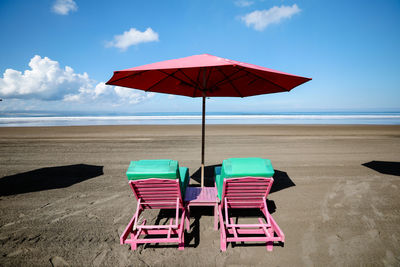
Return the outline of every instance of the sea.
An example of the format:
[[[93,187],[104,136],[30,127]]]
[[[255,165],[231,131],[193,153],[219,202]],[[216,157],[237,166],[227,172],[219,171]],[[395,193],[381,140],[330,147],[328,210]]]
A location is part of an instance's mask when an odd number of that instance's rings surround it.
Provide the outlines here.
[[[119,114],[89,114],[75,113],[23,112],[0,112],[0,127],[64,126],[103,125],[192,125],[201,124],[201,113],[157,113]],[[210,112],[206,114],[206,124],[313,124],[355,124],[378,125],[400,125],[400,112],[285,112],[245,113],[237,113]]]

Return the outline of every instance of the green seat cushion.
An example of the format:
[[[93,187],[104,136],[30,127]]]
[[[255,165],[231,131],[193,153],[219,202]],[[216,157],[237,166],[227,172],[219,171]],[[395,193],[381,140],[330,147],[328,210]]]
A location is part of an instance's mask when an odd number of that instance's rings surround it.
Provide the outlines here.
[[[152,178],[175,179],[179,179],[181,192],[183,197],[190,179],[189,174],[188,168],[184,167],[179,167],[178,162],[174,160],[164,159],[159,159],[155,160],[147,160],[131,161],[131,162],[126,173],[128,180],[138,180]]]
[[[216,175],[215,179],[219,198],[222,199],[223,180],[228,178],[243,177],[272,177],[274,174],[274,170],[270,160],[269,159],[255,158],[230,158],[223,161],[221,168],[215,170]]]
[[[179,173],[178,168],[179,170],[178,162],[174,160],[162,159],[158,160],[147,160],[131,161],[130,165],[126,173],[129,180],[137,180],[151,178],[160,178],[175,179],[179,177]]]

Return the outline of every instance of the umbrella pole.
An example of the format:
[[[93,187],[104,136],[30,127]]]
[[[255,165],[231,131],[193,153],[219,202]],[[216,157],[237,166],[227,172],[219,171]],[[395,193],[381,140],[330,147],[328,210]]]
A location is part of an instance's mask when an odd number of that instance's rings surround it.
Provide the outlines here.
[[[206,99],[205,95],[203,95],[202,108],[202,146],[201,163],[201,187],[204,187],[204,158],[205,140],[205,105]]]

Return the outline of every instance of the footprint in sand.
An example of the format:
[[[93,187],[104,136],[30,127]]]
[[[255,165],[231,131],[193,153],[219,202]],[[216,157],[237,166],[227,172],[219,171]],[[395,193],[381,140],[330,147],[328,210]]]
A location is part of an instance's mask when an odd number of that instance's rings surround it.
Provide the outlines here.
[[[51,264],[53,267],[70,266],[67,261],[65,261],[62,257],[58,256],[55,256],[49,259],[49,260]]]
[[[93,266],[101,266],[103,262],[107,255],[110,251],[108,248],[107,250],[103,250],[103,251],[96,255],[95,259],[93,261]]]
[[[17,249],[11,252],[12,253],[5,254],[6,257],[14,257],[19,255],[22,254],[29,252],[30,250],[26,248],[21,248],[23,249]]]

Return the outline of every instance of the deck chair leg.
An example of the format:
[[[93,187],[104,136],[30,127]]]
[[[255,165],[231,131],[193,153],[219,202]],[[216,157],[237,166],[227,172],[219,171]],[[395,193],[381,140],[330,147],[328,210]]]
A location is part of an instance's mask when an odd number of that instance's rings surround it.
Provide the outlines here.
[[[137,249],[137,243],[136,242],[132,242],[131,245],[131,250],[133,251]],[[131,239],[134,240],[135,238],[135,236],[132,232],[131,234]]]
[[[214,230],[218,230],[218,205],[217,203],[214,207]]]
[[[186,225],[186,230],[189,231],[190,229],[190,207],[187,207],[187,214],[185,219]]]
[[[227,243],[224,237],[223,236],[222,232],[221,231],[220,243],[220,247],[221,251],[226,251],[227,247]]]
[[[225,224],[224,224],[222,212],[221,205],[219,205],[218,208],[219,221],[220,229],[220,247],[221,251],[226,251],[227,245],[226,235],[225,228]]]
[[[267,244],[267,251],[273,251],[273,241],[268,241]],[[274,230],[271,228],[269,228],[268,231],[271,237],[275,236],[274,235]]]
[[[267,241],[267,245],[266,248],[267,246],[267,251],[273,251],[273,243],[274,242],[270,241],[268,243]]]
[[[184,236],[185,236],[183,232],[181,239],[181,241],[178,245],[178,250],[184,250],[184,244],[185,240]]]
[[[184,250],[185,230],[185,222],[187,218],[186,208],[183,208],[182,211],[181,219],[179,225],[178,233],[179,241],[178,246],[178,250]],[[178,220],[178,218],[176,219]],[[178,221],[176,222],[178,223]],[[177,208],[178,210],[178,207]]]

